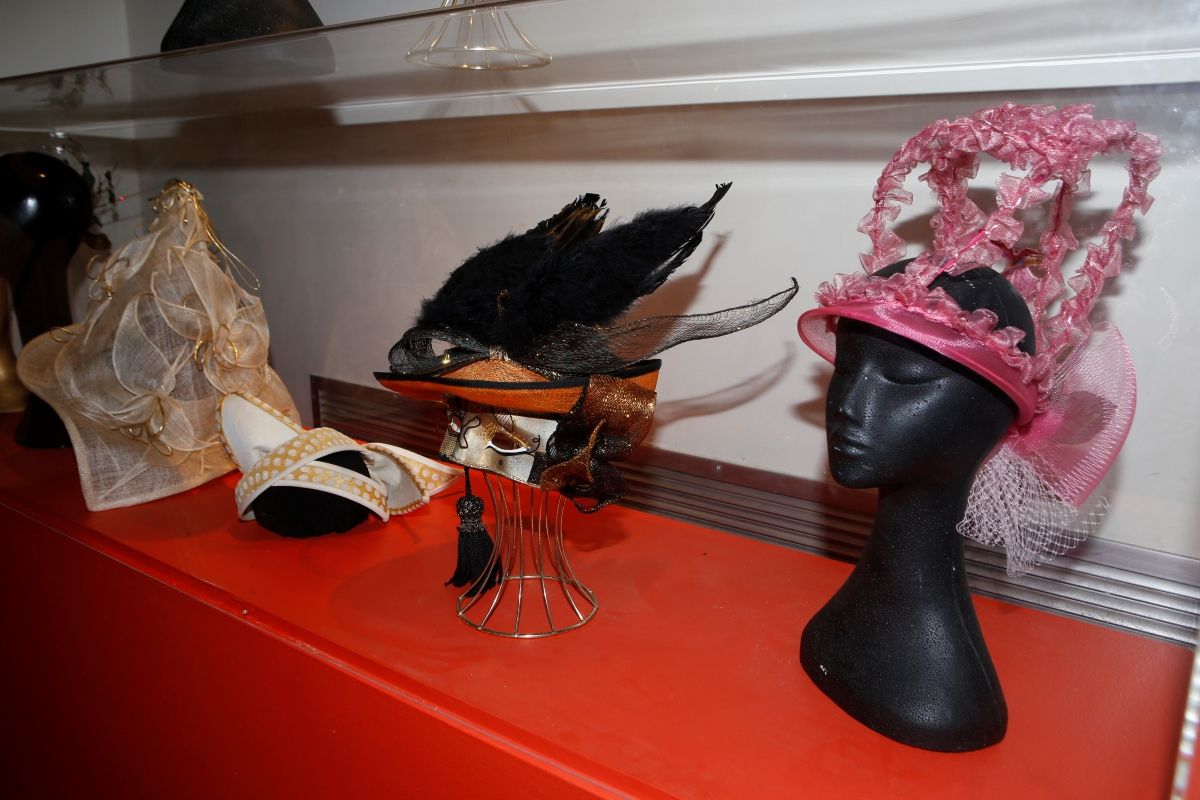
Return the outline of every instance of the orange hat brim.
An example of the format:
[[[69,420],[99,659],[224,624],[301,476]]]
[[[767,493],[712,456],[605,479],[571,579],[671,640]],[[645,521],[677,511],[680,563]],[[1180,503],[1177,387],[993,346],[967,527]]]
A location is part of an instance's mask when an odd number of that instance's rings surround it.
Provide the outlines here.
[[[375,372],[376,380],[386,388],[399,394],[420,399],[440,401],[449,396],[477,404],[534,414],[553,415],[569,413],[578,401],[588,382],[588,375],[572,375],[552,379],[514,362],[500,359],[482,359],[434,376],[409,376],[388,372]],[[651,391],[655,390],[662,361],[654,359],[642,361],[611,374]]]

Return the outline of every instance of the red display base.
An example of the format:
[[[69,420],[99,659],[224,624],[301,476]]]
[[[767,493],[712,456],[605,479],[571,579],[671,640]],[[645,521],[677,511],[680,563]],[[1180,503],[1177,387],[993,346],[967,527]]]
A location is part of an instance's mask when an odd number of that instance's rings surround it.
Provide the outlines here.
[[[1185,648],[980,597],[976,605],[1010,708],[1007,740],[985,751],[949,756],[892,743],[848,718],[810,684],[797,662],[801,627],[845,579],[849,565],[615,506],[590,517],[569,513],[565,528],[572,565],[600,598],[599,616],[581,630],[546,640],[513,641],[480,634],[454,615],[455,589],[442,586],[455,557],[454,495],[384,525],[374,520],[346,535],[291,542],[235,518],[232,475],[170,499],[96,514],[85,509],[71,452],[23,450],[10,443],[15,416],[0,417],[0,526],[7,741],[3,783],[12,797],[303,797],[510,798],[631,797],[794,798],[1164,798],[1169,791],[1191,659]]]

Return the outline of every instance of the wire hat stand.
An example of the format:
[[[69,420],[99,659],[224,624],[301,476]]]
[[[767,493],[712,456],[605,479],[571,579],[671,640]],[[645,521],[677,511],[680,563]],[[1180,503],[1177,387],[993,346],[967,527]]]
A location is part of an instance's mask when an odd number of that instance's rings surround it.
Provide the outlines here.
[[[475,629],[501,637],[527,639],[548,637],[580,628],[595,616],[599,606],[594,593],[577,578],[567,559],[563,544],[563,520],[566,502],[562,495],[484,472],[492,507],[496,543],[490,560],[480,575],[457,599],[457,613],[462,620]]]
[[[552,57],[534,45],[514,23],[507,11],[492,7],[480,7],[486,0],[444,0],[441,7],[460,9],[431,24],[420,40],[405,56],[406,61],[415,64],[447,69],[484,70],[513,70],[544,66],[552,62]]]

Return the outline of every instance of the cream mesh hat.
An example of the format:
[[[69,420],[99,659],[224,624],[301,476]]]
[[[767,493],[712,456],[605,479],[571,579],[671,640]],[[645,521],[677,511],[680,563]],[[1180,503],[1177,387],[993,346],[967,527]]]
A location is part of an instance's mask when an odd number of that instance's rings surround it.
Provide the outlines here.
[[[55,409],[67,428],[74,447],[87,507],[94,511],[146,502],[187,490],[236,468],[220,441],[217,419],[218,402],[226,394],[237,391],[260,398],[293,419],[299,419],[293,399],[268,362],[268,328],[261,301],[235,281],[234,270],[249,271],[221,244],[203,208],[201,194],[184,181],[170,181],[154,203],[156,217],[146,233],[121,246],[94,274],[93,300],[82,322],[48,332],[27,344],[19,355],[18,372],[23,383]]]

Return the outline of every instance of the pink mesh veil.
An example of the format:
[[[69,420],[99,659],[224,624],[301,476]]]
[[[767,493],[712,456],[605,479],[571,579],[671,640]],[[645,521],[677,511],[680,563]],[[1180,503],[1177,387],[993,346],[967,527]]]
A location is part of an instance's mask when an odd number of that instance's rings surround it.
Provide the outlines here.
[[[1105,503],[1088,499],[1111,466],[1129,431],[1136,398],[1135,370],[1117,327],[1088,321],[1106,279],[1120,273],[1123,241],[1134,238],[1133,213],[1150,209],[1149,183],[1158,173],[1159,141],[1126,121],[1095,119],[1090,105],[1055,106],[1004,104],[959,119],[935,121],[903,144],[885,168],[873,192],[874,206],[858,226],[871,240],[872,250],[861,256],[865,274],[839,275],[817,291],[818,307],[801,316],[799,334],[820,356],[833,361],[837,318],[845,316],[874,324],[923,344],[977,372],[1005,392],[1018,408],[1016,424],[978,472],[959,531],[1007,550],[1009,574],[1024,573],[1039,561],[1077,546],[1098,523]],[[935,278],[998,264],[1029,306],[1037,338],[1034,356],[1018,348],[1025,334],[1014,327],[999,328],[993,311],[964,311],[941,288],[928,288]],[[1089,190],[1089,160],[1105,153],[1126,153],[1129,182],[1118,205],[1088,247],[1083,265],[1068,279],[1063,276],[1064,257],[1081,246],[1069,223],[1076,196]],[[921,163],[930,167],[920,178],[930,186],[940,206],[931,221],[934,247],[885,279],[877,271],[904,258],[906,242],[888,227],[912,199],[903,179]],[[976,175],[981,154],[990,155],[1020,172],[1000,175],[994,212],[985,214],[967,195],[968,181]],[[1049,203],[1037,249],[1014,251],[1025,229],[1017,212]]]

